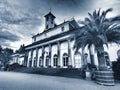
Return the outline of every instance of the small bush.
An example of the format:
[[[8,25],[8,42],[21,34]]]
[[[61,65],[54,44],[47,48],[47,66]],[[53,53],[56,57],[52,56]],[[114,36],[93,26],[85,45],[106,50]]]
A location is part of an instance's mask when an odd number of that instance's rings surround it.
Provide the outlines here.
[[[14,63],[10,65],[9,65],[7,69],[11,71],[12,70],[14,70],[18,68],[22,67],[24,66],[17,64],[19,63]]]
[[[120,80],[120,61],[116,61],[112,62],[112,68],[114,72],[114,78],[118,80]]]
[[[97,69],[96,65],[93,65],[89,63],[87,65],[90,70],[94,69],[98,70]]]

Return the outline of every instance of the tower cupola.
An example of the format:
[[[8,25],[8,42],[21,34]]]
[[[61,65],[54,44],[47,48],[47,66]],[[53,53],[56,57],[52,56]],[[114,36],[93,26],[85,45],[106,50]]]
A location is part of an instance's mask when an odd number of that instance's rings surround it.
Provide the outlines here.
[[[45,30],[55,27],[55,18],[56,18],[50,11],[48,14],[44,16],[45,18]]]

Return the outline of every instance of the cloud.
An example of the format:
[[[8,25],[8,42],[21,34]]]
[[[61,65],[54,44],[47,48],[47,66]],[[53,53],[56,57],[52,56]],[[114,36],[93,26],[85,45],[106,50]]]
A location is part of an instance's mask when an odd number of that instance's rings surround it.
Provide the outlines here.
[[[112,17],[118,15],[119,15],[120,5],[120,0],[97,0],[94,4],[94,9],[102,8],[100,9],[105,10],[109,8],[113,8],[113,11],[107,15],[110,15],[107,17]]]
[[[17,36],[7,31],[0,31],[0,40],[8,40],[13,42],[18,41],[19,41],[20,38]]]
[[[11,33],[7,31],[0,31],[0,45],[1,45],[5,48],[9,47],[13,47],[9,44],[11,44],[12,41],[13,43],[20,40],[20,36],[19,38],[18,36]]]
[[[20,44],[24,44],[23,43],[26,45],[31,43],[31,37],[39,32],[39,33],[43,31],[44,29],[44,15],[48,13],[50,8],[52,9],[52,13],[54,13],[56,17],[56,21],[58,24],[63,22],[65,18],[65,20],[67,20],[73,17],[78,20],[81,19],[83,19],[87,16],[88,12],[93,12],[94,9],[102,8],[102,10],[104,9],[111,8],[111,7],[115,10],[108,16],[113,16],[119,14],[120,5],[120,0],[80,0],[0,0],[0,32],[4,33],[4,38],[0,33],[0,43],[2,43],[2,45],[7,47],[11,47],[15,49],[19,48]],[[10,38],[7,37],[9,36]],[[5,34],[6,32],[6,36]],[[6,43],[3,43],[4,42]]]
[[[0,43],[5,47],[12,47],[10,46],[17,42],[18,43],[20,44],[16,44],[17,46],[15,47],[19,47],[20,45],[21,44],[26,43],[24,44],[28,44],[30,40],[25,40],[29,37],[33,37],[31,36],[39,32],[39,30],[37,28],[42,24],[42,20],[40,16],[38,15],[39,13],[35,12],[37,13],[30,12],[32,11],[28,9],[30,8],[26,8],[27,6],[22,4],[24,3],[19,1],[14,0],[8,1],[10,0],[1,0],[0,3]],[[22,40],[23,38],[24,40],[24,41]]]
[[[5,0],[2,2],[1,0],[1,5],[2,7],[0,9],[0,15],[1,17],[0,18],[3,23],[12,24],[35,24],[39,22],[40,22],[40,18],[38,14],[36,13],[33,14],[29,9],[24,9],[27,7],[20,5],[23,3],[19,2],[19,6],[17,3],[18,6],[14,5],[14,3],[10,2],[7,1],[9,0]],[[12,0],[10,1],[14,1],[16,0]]]
[[[93,8],[93,6],[94,0],[89,0],[89,3],[88,0],[36,0],[32,1],[34,0],[29,0],[31,6],[33,6],[33,10],[36,11],[36,10],[41,11],[42,11],[42,15],[43,13],[44,15],[49,12],[50,7],[51,8],[53,13],[57,16],[58,21],[57,21],[58,23],[65,20],[63,19],[66,19],[67,20],[73,17],[82,16],[87,13],[84,12],[86,12]]]

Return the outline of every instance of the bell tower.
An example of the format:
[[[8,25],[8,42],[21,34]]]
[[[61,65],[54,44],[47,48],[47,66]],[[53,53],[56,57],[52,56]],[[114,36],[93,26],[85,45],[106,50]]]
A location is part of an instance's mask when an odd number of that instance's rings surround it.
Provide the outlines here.
[[[45,17],[45,30],[55,27],[55,18],[56,18],[51,12],[51,10],[47,15],[43,16]]]

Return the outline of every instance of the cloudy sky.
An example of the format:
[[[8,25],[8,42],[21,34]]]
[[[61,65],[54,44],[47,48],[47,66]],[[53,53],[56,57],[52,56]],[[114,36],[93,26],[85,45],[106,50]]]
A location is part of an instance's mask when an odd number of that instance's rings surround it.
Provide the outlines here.
[[[77,20],[81,20],[85,17],[86,17],[88,12],[91,12],[95,10],[100,8],[103,10],[107,9],[112,7],[114,9],[113,12],[108,15],[108,17],[115,16],[119,14],[120,6],[120,0],[0,0],[0,45],[2,45],[4,47],[8,47],[14,49],[18,49],[20,45],[24,43],[26,45],[30,44],[32,42],[31,37],[39,32],[39,33],[43,31],[44,29],[44,18],[43,16],[48,13],[50,8],[52,9],[52,11],[57,18],[56,17],[56,21],[58,24],[64,22],[62,21],[67,20],[73,17]]]

